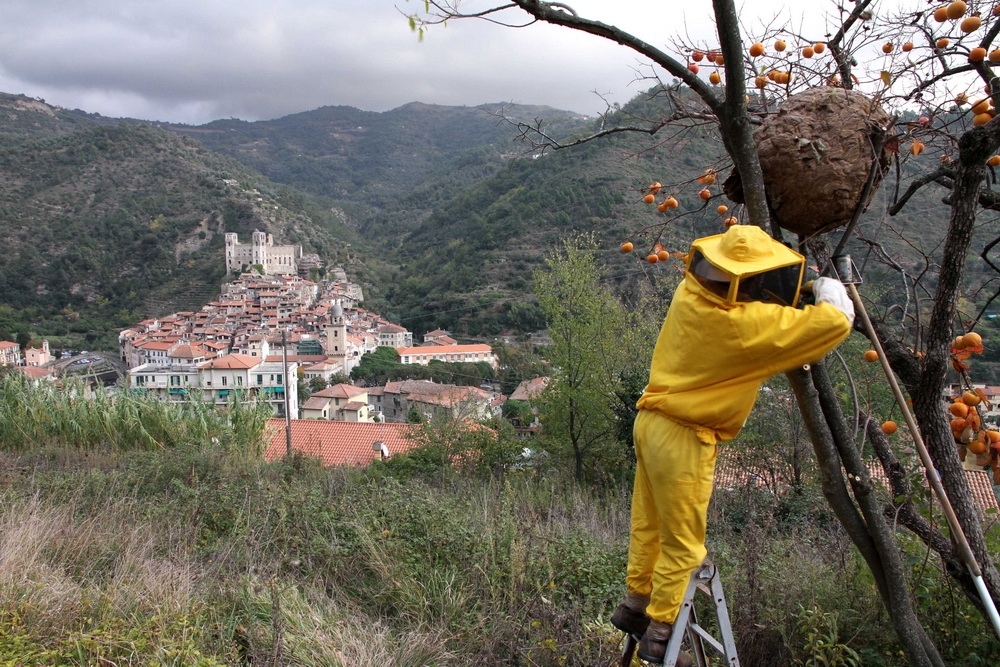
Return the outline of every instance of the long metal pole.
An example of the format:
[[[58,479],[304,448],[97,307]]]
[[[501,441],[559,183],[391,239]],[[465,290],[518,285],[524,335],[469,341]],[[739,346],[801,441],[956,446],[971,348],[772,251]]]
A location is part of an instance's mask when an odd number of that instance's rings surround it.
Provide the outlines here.
[[[289,379],[287,357],[287,346],[286,331],[282,330],[282,349],[284,384],[283,397],[285,418],[286,440],[286,456],[291,458],[292,452],[292,444],[291,421],[289,406]]]
[[[869,338],[877,353],[881,365],[910,432],[930,485],[942,507],[947,522],[958,547],[962,559],[967,567],[989,616],[995,632],[1000,638],[1000,615],[994,602],[985,586],[982,576],[982,571],[973,553],[948,497],[942,485],[916,423],[899,386],[855,284],[847,284],[855,306],[856,313],[860,315]]]

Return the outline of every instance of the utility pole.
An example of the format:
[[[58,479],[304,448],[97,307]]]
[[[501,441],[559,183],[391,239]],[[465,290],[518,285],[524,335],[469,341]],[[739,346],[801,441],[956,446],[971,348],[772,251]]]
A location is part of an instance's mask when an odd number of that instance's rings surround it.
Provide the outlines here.
[[[289,378],[287,356],[287,344],[286,331],[282,329],[282,337],[284,388],[284,407],[286,435],[286,457],[291,457],[292,453],[292,444],[291,419],[289,409]]]

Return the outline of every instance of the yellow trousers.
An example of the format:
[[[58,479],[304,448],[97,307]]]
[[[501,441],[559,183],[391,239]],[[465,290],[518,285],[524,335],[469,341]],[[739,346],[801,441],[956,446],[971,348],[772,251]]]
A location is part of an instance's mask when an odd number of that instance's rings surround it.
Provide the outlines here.
[[[634,439],[637,461],[631,512],[631,532],[626,584],[629,592],[651,597],[646,612],[653,620],[672,624],[678,615],[691,574],[703,561],[708,553],[705,544],[708,505],[712,494],[717,446],[701,442],[694,430],[676,423],[657,412],[640,409],[634,425]]]

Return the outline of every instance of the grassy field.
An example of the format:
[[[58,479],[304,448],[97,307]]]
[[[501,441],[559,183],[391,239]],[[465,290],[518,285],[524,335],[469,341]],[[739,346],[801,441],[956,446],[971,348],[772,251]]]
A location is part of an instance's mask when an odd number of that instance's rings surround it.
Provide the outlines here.
[[[42,390],[4,385],[9,404],[17,392],[28,414],[43,414],[26,442],[26,416],[16,426],[4,412],[0,429],[0,665],[401,665],[611,665],[618,653],[620,636],[606,621],[623,592],[629,513],[629,488],[584,489],[557,473],[522,470],[487,479],[443,469],[414,473],[414,467],[384,462],[366,470],[324,469],[309,460],[263,463],[249,426],[254,419],[213,421],[193,408],[155,422],[158,408],[140,401],[118,413],[123,423],[147,420],[134,444],[85,434],[46,435],[43,424],[60,424],[59,409],[77,409],[80,424],[90,424],[87,409],[59,404]],[[744,665],[902,665],[902,657],[865,569],[820,498],[811,490],[781,499],[746,490],[718,491],[712,505],[710,549],[722,572]],[[988,628],[946,581],[923,551],[909,544],[917,601],[930,630],[954,665],[996,665],[997,649]]]

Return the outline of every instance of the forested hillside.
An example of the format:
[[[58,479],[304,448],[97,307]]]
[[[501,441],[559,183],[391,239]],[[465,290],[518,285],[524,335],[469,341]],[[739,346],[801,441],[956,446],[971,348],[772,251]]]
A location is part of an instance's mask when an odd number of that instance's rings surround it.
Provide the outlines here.
[[[27,106],[0,117],[0,159],[0,236],[7,252],[0,254],[0,339],[27,329],[46,337],[79,334],[94,342],[143,317],[195,308],[216,297],[224,277],[222,234],[228,230],[246,234],[258,228],[274,232],[279,238],[315,249],[332,258],[345,258],[345,243],[355,238],[335,217],[288,188],[274,185],[231,159],[211,153],[190,140],[146,125],[69,122],[74,130],[66,132],[61,117]],[[52,124],[25,122],[24,114]]]
[[[541,124],[551,137],[583,136],[597,130],[598,122],[546,107],[447,107],[413,103],[382,114],[332,106],[269,121],[220,120],[203,126],[153,125],[64,110],[22,96],[0,95],[0,235],[9,251],[0,256],[0,337],[26,330],[53,338],[71,334],[99,338],[142,318],[197,307],[216,295],[222,278],[222,232],[267,230],[281,243],[295,243],[341,265],[365,288],[368,306],[420,334],[440,326],[464,338],[488,338],[505,330],[523,334],[545,326],[531,289],[532,273],[556,242],[576,233],[595,233],[610,277],[620,291],[677,270],[678,262],[652,267],[640,259],[657,240],[673,251],[683,251],[694,236],[721,232],[720,187],[708,203],[698,198],[698,177],[711,167],[726,170],[721,144],[701,126],[667,129],[655,134],[620,134],[564,151],[541,151],[517,139],[511,120]],[[904,283],[897,269],[876,270],[874,259],[885,249],[911,276],[920,274],[940,242],[948,211],[933,187],[915,197],[898,217],[884,214],[896,192],[895,175],[889,174],[862,226],[870,243],[854,251],[867,276],[881,284],[865,289],[870,296],[891,295]],[[664,115],[666,99],[648,93],[637,97],[608,120],[640,126]],[[642,202],[643,188],[660,180],[681,203],[667,218]],[[623,256],[616,248],[627,238],[636,242],[637,255]],[[969,308],[985,303],[989,294],[969,294]],[[983,239],[996,235],[996,223],[983,222]],[[978,259],[970,275],[989,268]]]

